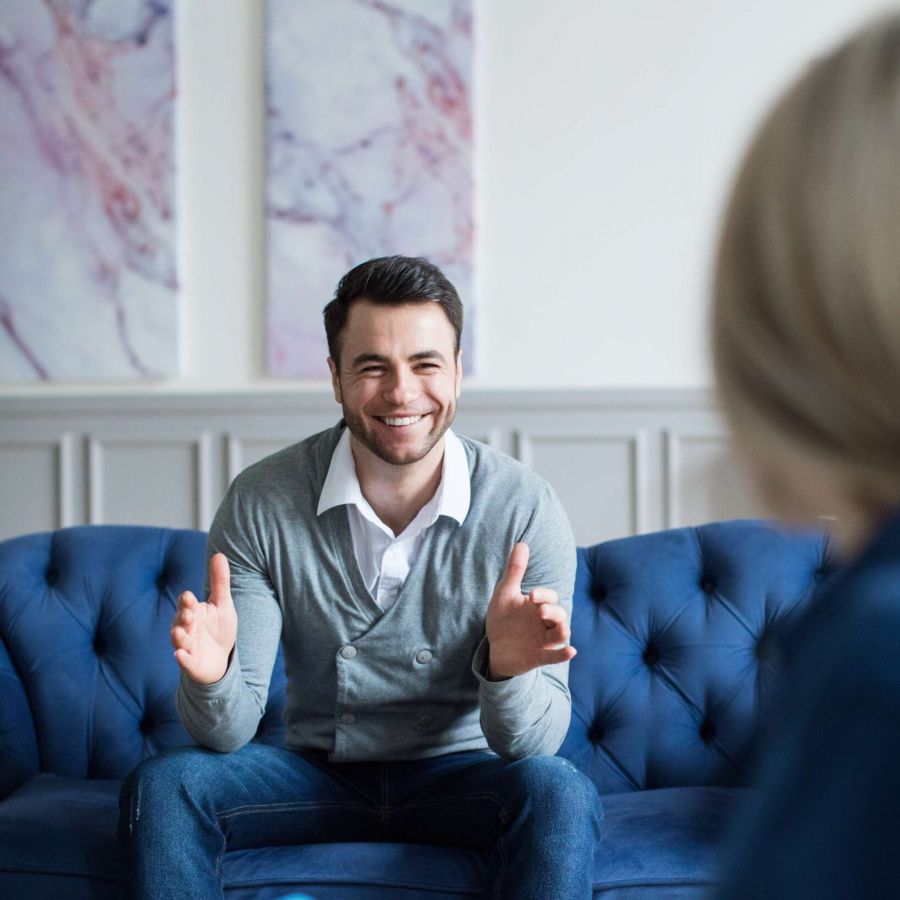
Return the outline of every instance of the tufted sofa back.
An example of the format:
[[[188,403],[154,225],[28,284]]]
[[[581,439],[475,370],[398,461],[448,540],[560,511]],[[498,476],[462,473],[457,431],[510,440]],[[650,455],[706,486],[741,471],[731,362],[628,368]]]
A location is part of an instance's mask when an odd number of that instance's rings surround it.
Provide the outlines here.
[[[823,535],[788,533],[761,522],[736,521],[622,539],[580,549],[572,622],[573,642],[580,651],[571,664],[572,723],[561,752],[593,779],[602,794],[669,786],[729,784],[740,776],[740,757],[760,706],[777,681],[777,633],[812,601],[832,570]],[[177,595],[186,588],[203,597],[205,536],[203,532],[128,526],[84,526],[0,542],[0,798],[40,770],[72,778],[122,778],[137,762],[166,748],[191,742],[176,716],[173,699],[179,675],[167,638]],[[284,677],[280,654],[258,739],[275,742],[283,740]]]
[[[571,638],[579,651],[569,668],[573,706],[571,726],[560,752],[590,776],[602,794],[666,787],[733,784],[741,781],[741,762],[760,706],[766,703],[778,681],[778,638],[827,585],[834,568],[824,534],[782,530],[760,521],[738,520],[626,538],[579,549]]]
[[[206,536],[204,532],[133,526],[85,526],[19,537],[0,544],[0,798],[39,770],[73,778],[123,778],[139,761],[166,748],[192,742],[179,721],[173,702],[179,672],[167,637],[178,594],[187,588],[203,598]],[[267,711],[258,736],[276,742],[283,738],[284,677],[279,656]]]

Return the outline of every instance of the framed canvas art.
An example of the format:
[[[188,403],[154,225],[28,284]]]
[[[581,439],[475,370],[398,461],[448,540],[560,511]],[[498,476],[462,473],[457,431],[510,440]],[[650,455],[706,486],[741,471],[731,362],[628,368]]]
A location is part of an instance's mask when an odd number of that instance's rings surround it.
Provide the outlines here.
[[[0,4],[0,266],[0,380],[18,382],[160,378],[177,374],[177,285],[174,221],[174,123],[175,77],[172,0],[149,0],[115,3],[40,2],[31,0]]]
[[[269,0],[267,26],[268,171],[267,176],[268,262],[267,358],[269,375],[284,377],[328,377],[322,311],[342,274],[366,259],[393,254],[424,256],[442,269],[459,291],[467,313],[462,345],[470,372],[477,311],[472,292],[473,261],[472,70],[472,1],[462,0]]]

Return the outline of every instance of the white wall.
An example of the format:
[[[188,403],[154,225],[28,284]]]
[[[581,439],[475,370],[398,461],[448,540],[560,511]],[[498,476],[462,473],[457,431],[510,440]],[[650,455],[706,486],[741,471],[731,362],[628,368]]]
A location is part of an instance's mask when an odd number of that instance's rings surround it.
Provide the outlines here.
[[[716,217],[737,156],[759,114],[784,82],[815,54],[883,4],[864,0],[638,0],[623,4],[595,0],[476,0],[478,242],[480,342],[479,373],[469,387],[702,387],[710,383],[704,340],[705,290]],[[236,391],[264,388],[297,390],[307,385],[270,381],[263,372],[264,265],[263,0],[178,0],[179,256],[182,286],[183,376],[176,381],[148,385],[0,386],[0,394]]]

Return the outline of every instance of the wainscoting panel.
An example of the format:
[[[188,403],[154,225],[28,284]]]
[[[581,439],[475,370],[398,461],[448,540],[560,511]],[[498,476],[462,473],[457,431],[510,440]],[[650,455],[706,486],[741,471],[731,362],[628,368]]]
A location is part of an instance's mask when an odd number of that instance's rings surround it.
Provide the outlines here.
[[[590,433],[518,432],[519,459],[552,484],[568,513],[578,543],[583,544],[639,532],[645,529],[647,503],[646,466],[646,432],[624,433],[613,431]]]
[[[0,539],[30,532],[48,530],[73,524],[73,443],[70,434],[63,433],[54,439],[46,440],[3,436],[0,440],[0,483],[3,487],[0,515]]]
[[[703,431],[685,431],[671,430],[666,433],[669,494],[668,503],[669,517],[667,525],[671,527],[698,524],[732,517],[733,511],[738,510],[745,516],[762,516],[763,512],[753,498],[748,481],[735,459],[727,434],[722,429]]]
[[[341,414],[329,388],[302,391],[222,395],[145,395],[0,398],[0,537],[90,522],[123,522],[206,529],[231,479],[249,464],[336,422]],[[465,387],[454,430],[486,442],[535,469],[554,486],[571,519],[579,544],[674,526],[760,514],[732,457],[724,428],[706,391],[489,391]]]
[[[211,437],[203,433],[192,439],[161,434],[154,437],[131,438],[109,435],[88,437],[88,523],[161,524],[174,519],[182,527],[205,528],[213,515],[212,489]]]

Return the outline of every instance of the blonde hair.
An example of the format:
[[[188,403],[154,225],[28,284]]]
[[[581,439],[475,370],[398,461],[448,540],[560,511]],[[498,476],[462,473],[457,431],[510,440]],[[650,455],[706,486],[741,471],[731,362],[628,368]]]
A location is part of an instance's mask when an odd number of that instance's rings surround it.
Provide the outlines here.
[[[818,465],[846,485],[859,502],[887,504],[900,501],[900,13],[874,22],[811,66],[766,117],[743,161],[725,215],[715,267],[712,310],[712,348],[720,401],[737,437],[753,453],[764,449]]]

